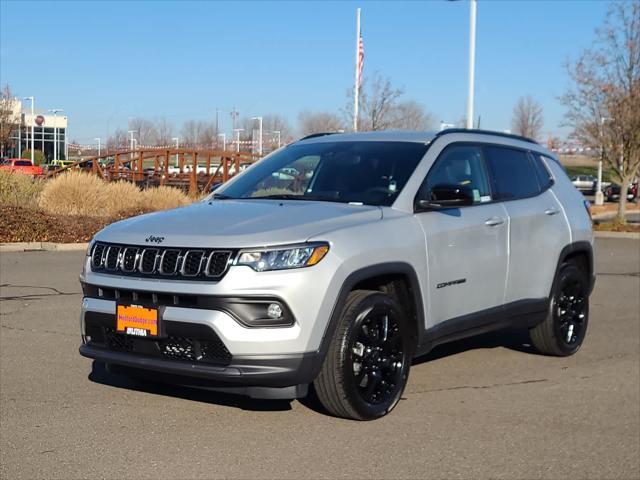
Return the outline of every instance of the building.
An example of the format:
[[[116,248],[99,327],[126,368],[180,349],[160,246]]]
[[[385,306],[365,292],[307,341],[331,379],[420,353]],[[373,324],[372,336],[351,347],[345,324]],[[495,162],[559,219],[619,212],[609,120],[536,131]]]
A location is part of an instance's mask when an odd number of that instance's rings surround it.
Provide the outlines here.
[[[31,115],[30,103],[23,104],[20,100],[15,99],[8,102],[8,109],[11,113],[6,116],[11,125],[10,141],[4,147],[3,156],[11,158],[21,157],[23,152],[30,149],[32,144],[31,136],[33,131],[33,140],[34,150],[43,152],[47,163],[51,163],[57,160],[66,160],[68,156],[67,125],[68,125],[67,116],[48,112],[41,112],[35,111]]]

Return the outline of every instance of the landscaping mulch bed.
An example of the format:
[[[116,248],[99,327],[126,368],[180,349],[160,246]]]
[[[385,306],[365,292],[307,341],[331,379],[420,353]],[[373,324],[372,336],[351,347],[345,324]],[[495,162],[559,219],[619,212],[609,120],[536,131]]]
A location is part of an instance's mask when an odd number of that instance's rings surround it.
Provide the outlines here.
[[[621,224],[616,222],[594,222],[593,229],[596,231],[624,232],[629,232],[640,233],[640,224],[634,223]]]
[[[111,223],[143,212],[134,212],[115,218],[81,216],[61,215],[53,215],[45,213],[39,210],[6,206],[0,206],[0,243],[15,242],[43,242],[66,243],[82,243],[90,241],[97,232]]]

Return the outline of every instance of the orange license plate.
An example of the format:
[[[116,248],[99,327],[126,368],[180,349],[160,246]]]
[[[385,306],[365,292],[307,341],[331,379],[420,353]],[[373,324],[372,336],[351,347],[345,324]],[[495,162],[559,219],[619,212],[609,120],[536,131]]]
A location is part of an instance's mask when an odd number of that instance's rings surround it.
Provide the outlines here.
[[[159,336],[158,310],[153,308],[147,308],[136,305],[117,305],[117,324],[116,328],[117,332],[140,337],[154,337]]]

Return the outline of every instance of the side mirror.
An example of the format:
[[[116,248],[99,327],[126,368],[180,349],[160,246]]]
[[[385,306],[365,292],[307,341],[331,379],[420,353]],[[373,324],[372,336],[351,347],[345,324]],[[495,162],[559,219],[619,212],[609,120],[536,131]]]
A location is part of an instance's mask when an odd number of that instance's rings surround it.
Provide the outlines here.
[[[473,191],[467,186],[439,184],[433,187],[430,192],[429,198],[418,198],[417,203],[418,210],[433,210],[451,208],[455,208],[474,204],[474,198]]]

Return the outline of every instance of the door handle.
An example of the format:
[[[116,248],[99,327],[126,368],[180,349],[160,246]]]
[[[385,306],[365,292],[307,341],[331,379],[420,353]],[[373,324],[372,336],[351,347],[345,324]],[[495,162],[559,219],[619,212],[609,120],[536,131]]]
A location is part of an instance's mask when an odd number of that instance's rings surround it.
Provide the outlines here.
[[[491,227],[500,225],[504,223],[504,218],[498,217],[491,217],[484,222],[486,226],[491,226]]]
[[[554,208],[549,208],[544,211],[545,215],[549,215],[550,216],[555,215],[559,213],[559,210]]]

